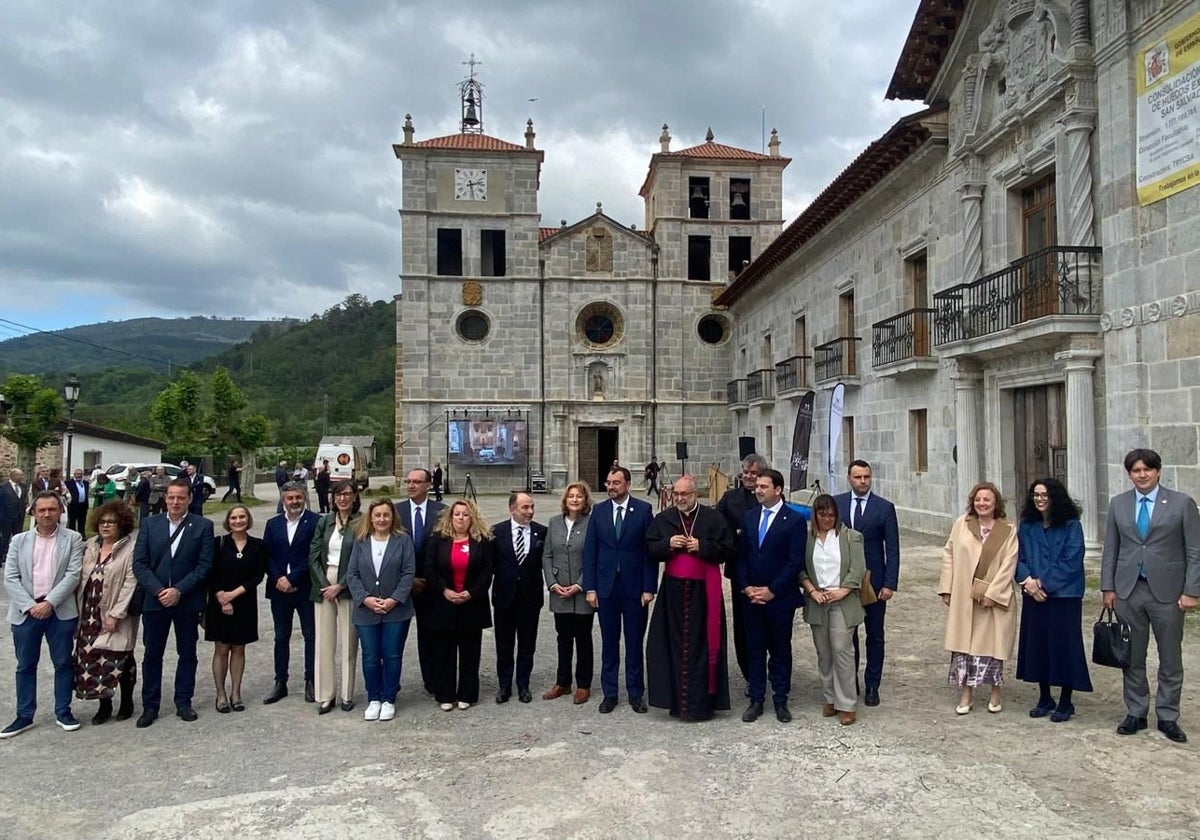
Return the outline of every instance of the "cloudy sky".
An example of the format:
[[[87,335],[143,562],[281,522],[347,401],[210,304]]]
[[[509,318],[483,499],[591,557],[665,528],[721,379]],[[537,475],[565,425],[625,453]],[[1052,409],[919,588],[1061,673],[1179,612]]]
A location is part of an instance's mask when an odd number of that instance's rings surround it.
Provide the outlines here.
[[[544,225],[586,217],[600,200],[608,213],[626,224],[644,221],[638,191],[663,123],[669,123],[675,149],[701,142],[710,125],[718,141],[758,150],[765,105],[767,130],[778,127],[786,155],[794,159],[785,176],[785,215],[793,218],[864,146],[920,103],[886,103],[883,97],[918,0],[609,0],[510,0],[215,2],[59,2],[55,0],[6,0],[0,53],[0,318],[45,329],[144,315],[303,316],[322,311],[354,292],[388,300],[398,289],[400,163],[392,156],[406,112],[412,114],[419,140],[458,131],[457,86],[471,52],[481,61],[487,134],[522,143],[525,119],[532,117],[545,160],[540,201]],[[0,338],[20,332],[0,322]]]

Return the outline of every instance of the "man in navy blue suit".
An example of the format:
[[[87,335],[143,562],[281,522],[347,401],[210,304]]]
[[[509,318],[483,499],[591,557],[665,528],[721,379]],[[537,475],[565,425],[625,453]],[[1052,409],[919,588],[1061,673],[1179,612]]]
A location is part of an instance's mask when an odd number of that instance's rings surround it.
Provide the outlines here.
[[[197,665],[197,646],[199,622],[205,606],[206,580],[213,563],[214,539],[212,522],[188,511],[191,495],[191,484],[185,477],[171,480],[164,494],[166,512],[147,519],[138,532],[133,558],[133,572],[145,591],[142,619],[144,651],[142,670],[142,690],[143,712],[135,725],[139,728],[150,727],[159,715],[163,658],[169,633],[174,630],[178,655],[174,686],[174,700],[177,716],[188,723],[197,719],[192,703]]]
[[[873,470],[867,461],[855,459],[849,466],[848,475],[851,491],[835,496],[840,520],[863,535],[867,568],[870,572],[872,586],[877,594],[877,601],[865,607],[866,663],[864,674],[864,703],[869,706],[878,706],[885,648],[884,627],[887,603],[898,589],[899,555],[898,523],[894,504],[871,491]],[[853,639],[856,669],[859,662],[859,637],[856,629]]]
[[[784,504],[784,478],[778,470],[768,469],[756,478],[755,492],[759,505],[746,513],[742,523],[740,560],[737,571],[738,597],[746,598],[745,615],[749,678],[749,704],[741,719],[751,723],[762,716],[769,671],[776,717],[782,723],[793,719],[787,705],[791,684],[792,662],[792,636],[795,613],[805,603],[797,580],[804,565],[807,536],[804,518]]]
[[[648,606],[657,591],[657,564],[648,560],[646,553],[646,533],[653,519],[652,505],[628,495],[632,476],[627,468],[617,465],[610,470],[605,484],[609,499],[595,506],[590,516],[584,544],[582,584],[589,604],[598,610],[602,638],[601,683],[604,696],[599,708],[600,713],[609,714],[617,704],[621,636],[624,629],[626,686],[630,706],[637,714],[649,711],[644,698],[644,639],[647,623]]]
[[[513,492],[509,498],[510,519],[493,525],[494,543],[494,571],[492,591],[498,682],[496,703],[506,703],[511,697],[515,665],[515,679],[520,703],[532,702],[530,683],[536,646],[539,619],[543,608],[545,586],[542,568],[542,559],[547,533],[546,526],[533,521],[535,503],[532,495],[522,492]]]
[[[319,515],[307,509],[307,491],[299,482],[287,482],[282,487],[284,514],[273,517],[266,524],[263,537],[268,566],[266,593],[270,602],[274,631],[274,659],[275,681],[273,689],[263,702],[270,705],[286,697],[290,656],[290,644],[294,617],[298,615],[304,644],[305,702],[315,702],[313,679],[314,645],[314,605],[310,598],[311,584],[309,565],[309,552]]]
[[[436,631],[430,628],[437,622],[430,622],[430,608],[437,605],[435,600],[443,597],[441,593],[426,592],[427,570],[425,549],[428,535],[433,532],[446,506],[442,502],[428,498],[433,480],[428,470],[419,467],[408,470],[404,482],[408,499],[395,505],[397,516],[405,531],[411,535],[414,545],[416,565],[412,596],[415,612],[418,657],[424,687],[427,694],[436,695]],[[413,623],[406,625],[401,644],[403,647]]]

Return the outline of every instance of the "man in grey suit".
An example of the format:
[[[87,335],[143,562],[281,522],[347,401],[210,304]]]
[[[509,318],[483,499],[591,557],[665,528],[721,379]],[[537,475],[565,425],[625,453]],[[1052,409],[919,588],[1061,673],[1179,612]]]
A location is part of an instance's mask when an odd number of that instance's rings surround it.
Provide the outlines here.
[[[72,649],[78,615],[75,592],[79,581],[83,550],[82,536],[59,525],[64,505],[55,490],[37,493],[34,500],[34,529],[14,536],[9,545],[3,583],[10,600],[8,614],[16,656],[16,719],[0,732],[0,738],[12,738],[33,726],[36,711],[37,673],[43,637],[47,642],[54,668],[55,717],[58,725],[67,732],[77,730],[81,726],[70,710],[74,675]]]
[[[1133,449],[1124,458],[1124,466],[1134,488],[1110,499],[1101,570],[1101,587],[1105,607],[1115,607],[1118,618],[1131,626],[1132,663],[1123,673],[1123,695],[1128,714],[1117,728],[1117,734],[1131,735],[1147,727],[1149,688],[1146,672],[1146,659],[1150,630],[1154,631],[1159,659],[1155,709],[1158,729],[1174,742],[1185,743],[1188,738],[1177,723],[1183,678],[1182,645],[1185,612],[1195,608],[1200,600],[1200,513],[1193,498],[1160,486],[1161,458],[1153,449]]]

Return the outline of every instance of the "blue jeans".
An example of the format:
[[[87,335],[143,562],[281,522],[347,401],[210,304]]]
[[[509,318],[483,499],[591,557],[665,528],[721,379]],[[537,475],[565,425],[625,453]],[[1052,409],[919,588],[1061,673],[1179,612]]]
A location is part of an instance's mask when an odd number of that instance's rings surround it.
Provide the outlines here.
[[[46,639],[54,669],[55,716],[60,719],[70,713],[74,677],[73,644],[78,619],[60,619],[54,616],[44,619],[37,619],[27,615],[23,623],[11,625],[16,661],[16,682],[17,718],[32,722],[36,713],[37,701],[37,669],[40,659],[42,639]]]
[[[395,702],[400,687],[401,667],[404,646],[411,619],[406,619],[400,622],[381,622],[375,625],[356,625],[360,643],[364,682],[369,701]]]

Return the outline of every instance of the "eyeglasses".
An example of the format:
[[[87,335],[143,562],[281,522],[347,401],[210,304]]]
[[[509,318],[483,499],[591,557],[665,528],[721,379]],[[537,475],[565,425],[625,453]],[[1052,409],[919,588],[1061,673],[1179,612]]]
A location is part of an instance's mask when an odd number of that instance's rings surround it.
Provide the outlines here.
[[[1036,500],[1039,499],[1049,499],[1049,493],[1039,493],[1035,492],[1031,494],[1032,498]]]
[[[112,519],[103,519],[98,522],[98,526],[113,526],[117,525],[117,521]]]
[[[334,494],[334,498],[352,498],[355,494],[351,491],[344,491]]]

